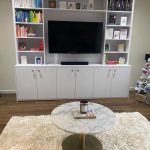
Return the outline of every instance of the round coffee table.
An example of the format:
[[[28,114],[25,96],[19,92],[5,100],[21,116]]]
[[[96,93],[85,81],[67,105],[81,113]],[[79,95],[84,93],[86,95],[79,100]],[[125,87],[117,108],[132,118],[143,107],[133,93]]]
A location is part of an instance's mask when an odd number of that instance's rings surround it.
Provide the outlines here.
[[[96,118],[94,119],[75,119],[73,113],[75,110],[79,110],[80,108],[80,102],[69,102],[71,103],[66,103],[57,107],[51,112],[52,118],[53,123],[59,128],[65,131],[72,133],[74,133],[73,135],[69,136],[64,140],[62,144],[63,150],[100,150],[102,149],[102,145],[100,141],[93,135],[92,134],[100,133],[101,132],[106,131],[114,127],[116,118],[114,113],[108,108],[104,106],[94,103],[90,103],[89,101],[88,108],[88,109],[93,110],[93,111],[96,115]]]

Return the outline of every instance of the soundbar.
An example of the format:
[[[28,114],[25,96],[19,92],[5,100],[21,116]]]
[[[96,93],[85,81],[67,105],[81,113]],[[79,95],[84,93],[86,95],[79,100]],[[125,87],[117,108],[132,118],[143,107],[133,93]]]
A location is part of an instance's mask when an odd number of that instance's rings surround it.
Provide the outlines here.
[[[88,65],[88,63],[89,62],[85,61],[73,62],[75,61],[68,62],[64,61],[60,63],[62,64],[60,65]]]

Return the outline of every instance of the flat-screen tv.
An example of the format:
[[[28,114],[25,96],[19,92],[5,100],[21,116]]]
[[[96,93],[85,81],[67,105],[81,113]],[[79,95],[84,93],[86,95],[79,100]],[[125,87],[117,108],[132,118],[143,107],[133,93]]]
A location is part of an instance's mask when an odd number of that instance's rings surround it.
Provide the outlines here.
[[[103,26],[103,23],[101,22],[87,22],[69,21],[48,21],[48,37],[49,53],[99,53],[101,52],[102,44]]]

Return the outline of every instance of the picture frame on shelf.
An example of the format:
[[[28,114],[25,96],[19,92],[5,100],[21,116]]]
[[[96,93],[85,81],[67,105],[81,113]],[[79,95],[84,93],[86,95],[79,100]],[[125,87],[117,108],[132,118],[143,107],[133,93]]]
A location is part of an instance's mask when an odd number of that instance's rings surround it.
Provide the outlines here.
[[[81,9],[81,4],[80,3],[76,3],[76,9]]]
[[[36,56],[35,59],[35,64],[42,64],[42,57]]]
[[[120,31],[114,31],[114,39],[119,39],[120,37]]]
[[[123,43],[119,43],[117,46],[118,52],[124,52],[125,50],[125,44]]]
[[[21,58],[21,64],[27,64],[27,56],[22,55]]]
[[[56,8],[56,0],[50,0],[49,3],[49,8]]]
[[[66,5],[66,1],[59,1],[59,8],[62,9],[66,9],[67,8]]]
[[[67,2],[67,9],[75,9],[75,2]]]
[[[105,49],[106,53],[108,51],[110,51],[110,43],[106,43],[105,45]]]
[[[123,17],[125,16],[121,17],[120,24],[122,26],[126,26],[127,24],[127,17]]]

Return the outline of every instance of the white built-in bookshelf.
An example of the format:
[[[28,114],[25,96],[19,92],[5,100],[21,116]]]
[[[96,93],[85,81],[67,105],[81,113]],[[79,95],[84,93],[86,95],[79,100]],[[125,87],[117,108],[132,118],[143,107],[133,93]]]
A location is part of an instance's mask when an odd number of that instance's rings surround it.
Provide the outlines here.
[[[76,58],[82,60],[86,60],[90,63],[101,64],[129,64],[129,57],[131,40],[132,24],[134,7],[134,0],[120,0],[116,1],[112,0],[90,0],[80,1],[82,0],[74,1],[65,0],[61,1],[57,0],[13,0],[13,7],[14,25],[16,45],[16,52],[17,64],[22,64],[22,57],[24,60],[24,56],[27,60],[27,64],[35,64],[35,57],[42,57],[42,64],[50,64],[59,63],[63,60],[70,60],[70,56],[75,62]],[[48,53],[48,20],[72,21],[88,21],[103,22],[104,27],[103,32],[103,44],[101,53],[97,54],[65,54],[52,54]],[[73,2],[73,8],[69,9],[67,5],[69,2]]]

